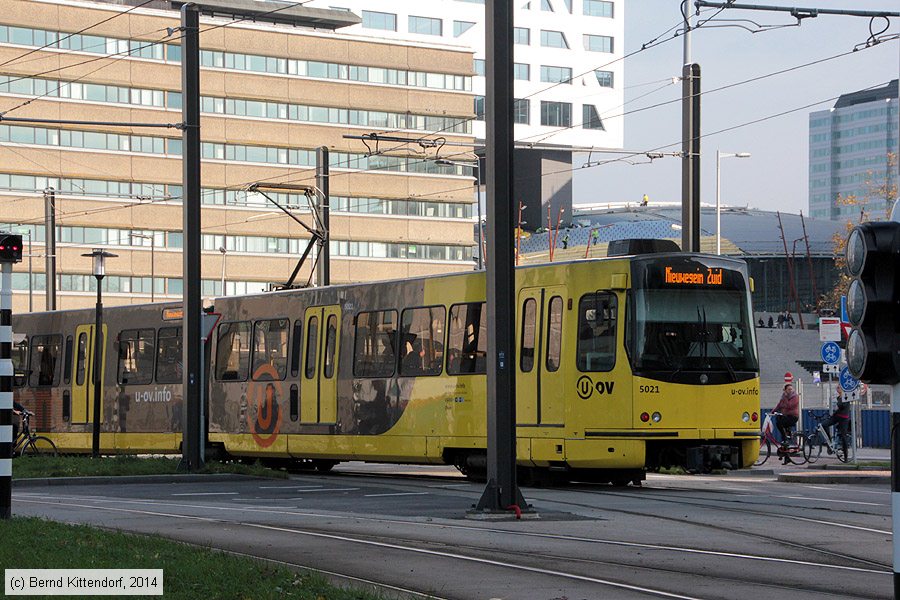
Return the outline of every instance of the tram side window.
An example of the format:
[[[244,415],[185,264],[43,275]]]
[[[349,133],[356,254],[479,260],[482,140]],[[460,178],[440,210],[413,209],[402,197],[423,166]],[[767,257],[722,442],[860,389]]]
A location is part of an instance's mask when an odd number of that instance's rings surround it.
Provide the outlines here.
[[[181,383],[183,378],[183,362],[182,341],[183,335],[181,327],[159,328],[158,337],[157,359],[156,368],[156,382],[162,384]]]
[[[324,355],[323,376],[328,379],[333,378],[335,366],[335,354],[337,338],[337,316],[332,314],[327,317],[325,337]]]
[[[248,377],[250,361],[250,322],[243,321],[220,324],[218,329],[216,359],[216,379],[224,381],[245,381]]]
[[[272,319],[274,320],[257,321],[254,326],[253,379],[272,380],[271,372],[264,374],[259,370],[267,365],[276,372],[275,378],[282,381],[286,376],[289,327],[289,319]]]
[[[294,323],[291,354],[291,376],[296,377],[299,373],[301,359],[302,341],[302,320],[298,319]]]
[[[487,330],[485,303],[471,303],[450,306],[449,333],[447,355],[447,372],[452,375],[467,374],[486,374]]]
[[[62,340],[62,335],[42,335],[32,337],[31,344],[30,383],[31,387],[44,386],[56,386],[59,381],[59,370],[58,366]]]
[[[579,303],[579,314],[577,352],[577,368],[583,372],[611,371],[615,365],[616,353],[616,336],[617,302],[615,295],[606,293],[594,293],[583,296]]]
[[[82,386],[85,382],[88,336],[87,332],[83,332],[78,335],[77,350],[76,379],[76,386]]]
[[[309,318],[307,325],[306,360],[304,370],[306,379],[312,379],[315,377],[316,369],[318,334],[318,317],[314,315]]]
[[[534,366],[535,344],[536,320],[536,300],[533,298],[528,298],[524,303],[522,313],[521,348],[520,349],[520,370],[524,373],[531,372]]]
[[[14,385],[18,387],[26,385],[28,380],[28,365],[27,361],[28,353],[28,338],[22,335],[20,340],[16,341],[17,336],[14,336],[14,340],[12,348],[12,358],[14,373]]]
[[[389,377],[394,374],[396,359],[396,348],[395,344],[397,312],[393,310],[362,312],[357,315],[355,336],[354,355],[354,377]]]
[[[118,358],[117,381],[123,385],[142,385],[149,384],[152,380],[156,350],[155,345],[155,329],[137,329],[135,330],[124,330],[120,332],[118,342]]]
[[[64,359],[63,366],[63,383],[67,385],[71,382],[72,367],[73,339],[71,335],[66,336]]]
[[[563,304],[563,299],[558,296],[553,296],[550,301],[548,313],[546,367],[549,372],[554,372],[558,370],[560,365],[562,326]]]
[[[419,308],[407,309],[403,311],[401,322],[400,375],[405,376],[432,376],[441,375],[444,351],[443,343],[446,312],[444,306],[435,306]]]

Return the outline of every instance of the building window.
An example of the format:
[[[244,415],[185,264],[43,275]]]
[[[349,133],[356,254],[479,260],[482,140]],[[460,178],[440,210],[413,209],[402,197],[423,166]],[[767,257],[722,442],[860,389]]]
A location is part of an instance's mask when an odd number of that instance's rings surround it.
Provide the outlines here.
[[[485,121],[485,96],[474,96],[474,105],[475,119],[478,121]]]
[[[541,101],[541,125],[555,127],[567,127],[571,126],[571,103],[546,101]]]
[[[442,20],[440,19],[416,16],[409,16],[408,25],[409,25],[408,29],[409,33],[427,35],[442,36]]]
[[[605,130],[603,123],[594,105],[583,105],[582,128],[589,129]]]
[[[462,21],[454,21],[454,37],[459,37],[465,33],[472,28],[475,24],[474,22]]]
[[[481,59],[474,59],[474,72],[476,76],[485,76],[486,71],[485,60]]]
[[[530,101],[527,99],[514,99],[514,122],[518,124],[530,124]]]
[[[514,78],[517,80],[530,80],[530,65],[523,63],[514,63]]]
[[[613,37],[607,36],[585,34],[583,37],[584,49],[593,52],[602,52],[613,53]]]
[[[541,81],[548,83],[560,83],[571,84],[572,76],[572,69],[568,67],[549,66],[543,65],[541,67]]]
[[[363,10],[362,13],[362,27],[371,29],[375,29],[393,31],[397,31],[397,14]]]
[[[514,43],[520,45],[530,45],[530,29],[526,28],[518,27],[514,27]]]
[[[598,84],[602,87],[606,87],[610,88],[614,87],[613,82],[614,82],[613,73],[609,71],[595,70],[595,75],[597,79]]]
[[[572,0],[564,0],[565,8],[566,6],[566,10],[570,15],[572,12]]]
[[[563,32],[548,30],[541,30],[541,46],[544,47],[569,49],[569,46]]]
[[[583,0],[583,13],[588,16],[592,16],[613,18],[614,14],[614,6],[613,2],[601,0]]]
[[[541,10],[543,11],[550,12],[554,12],[554,10],[549,0],[541,0]]]

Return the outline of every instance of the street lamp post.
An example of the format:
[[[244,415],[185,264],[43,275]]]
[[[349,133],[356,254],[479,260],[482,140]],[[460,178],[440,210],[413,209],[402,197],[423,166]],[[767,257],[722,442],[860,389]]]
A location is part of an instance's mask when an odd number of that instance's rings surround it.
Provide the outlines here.
[[[33,279],[32,260],[33,255],[32,252],[32,229],[26,227],[19,230],[20,233],[28,236],[28,280],[29,302],[29,313],[33,312],[33,284],[32,277]]]
[[[720,175],[720,163],[722,158],[736,157],[737,158],[747,158],[752,155],[746,152],[730,153],[723,153],[717,149],[716,174],[716,254],[721,256],[721,224],[720,193],[721,188]]]
[[[222,296],[227,295],[225,290],[226,276],[226,256],[227,250],[224,246],[220,246],[218,250],[222,255],[222,260],[221,283],[221,290]]]
[[[475,180],[475,198],[477,207],[478,227],[478,255],[477,266],[478,270],[483,270],[483,239],[482,216],[480,197],[480,164],[477,160],[473,163],[454,161],[443,159],[436,159],[434,164],[449,166],[459,166],[473,169],[473,173]]]
[[[94,393],[92,447],[92,458],[100,458],[100,432],[102,385],[102,355],[104,340],[102,333],[102,281],[105,275],[105,259],[117,257],[117,255],[107,252],[101,248],[96,248],[91,252],[81,256],[93,258],[92,273],[97,281],[97,294],[94,344],[93,377]]]
[[[151,302],[155,302],[155,233],[149,235],[136,233],[132,233],[129,235],[133,238],[141,239],[150,241],[151,249]]]

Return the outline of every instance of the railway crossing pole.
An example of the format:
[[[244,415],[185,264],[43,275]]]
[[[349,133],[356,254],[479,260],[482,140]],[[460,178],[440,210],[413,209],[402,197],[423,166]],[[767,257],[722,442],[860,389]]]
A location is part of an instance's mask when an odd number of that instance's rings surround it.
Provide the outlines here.
[[[12,342],[12,265],[22,259],[22,235],[7,235],[0,235],[0,291],[0,519],[11,519],[11,486],[12,454],[14,442],[12,435],[13,385]]]

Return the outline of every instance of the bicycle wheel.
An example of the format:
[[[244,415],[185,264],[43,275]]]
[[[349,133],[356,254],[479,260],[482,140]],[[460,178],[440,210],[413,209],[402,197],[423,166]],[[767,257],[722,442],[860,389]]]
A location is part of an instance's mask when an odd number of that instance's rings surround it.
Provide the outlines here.
[[[759,455],[757,460],[754,464],[754,466],[758,466],[763,465],[767,461],[770,456],[772,452],[772,448],[771,443],[768,439],[763,439],[760,443]]]
[[[24,457],[43,456],[58,456],[58,451],[53,441],[43,436],[37,436],[30,439],[22,449],[20,456]]]
[[[811,464],[815,463],[821,455],[823,446],[820,440],[817,432],[806,437],[804,451],[807,462]]]
[[[802,433],[795,433],[791,436],[792,438],[788,453],[786,455],[787,461],[797,465],[801,465],[806,464],[807,460],[806,453],[806,439]]]
[[[835,449],[835,455],[841,463],[846,463],[849,461],[849,452],[847,451],[849,446],[848,441],[845,437],[844,441],[840,439],[836,440]]]

